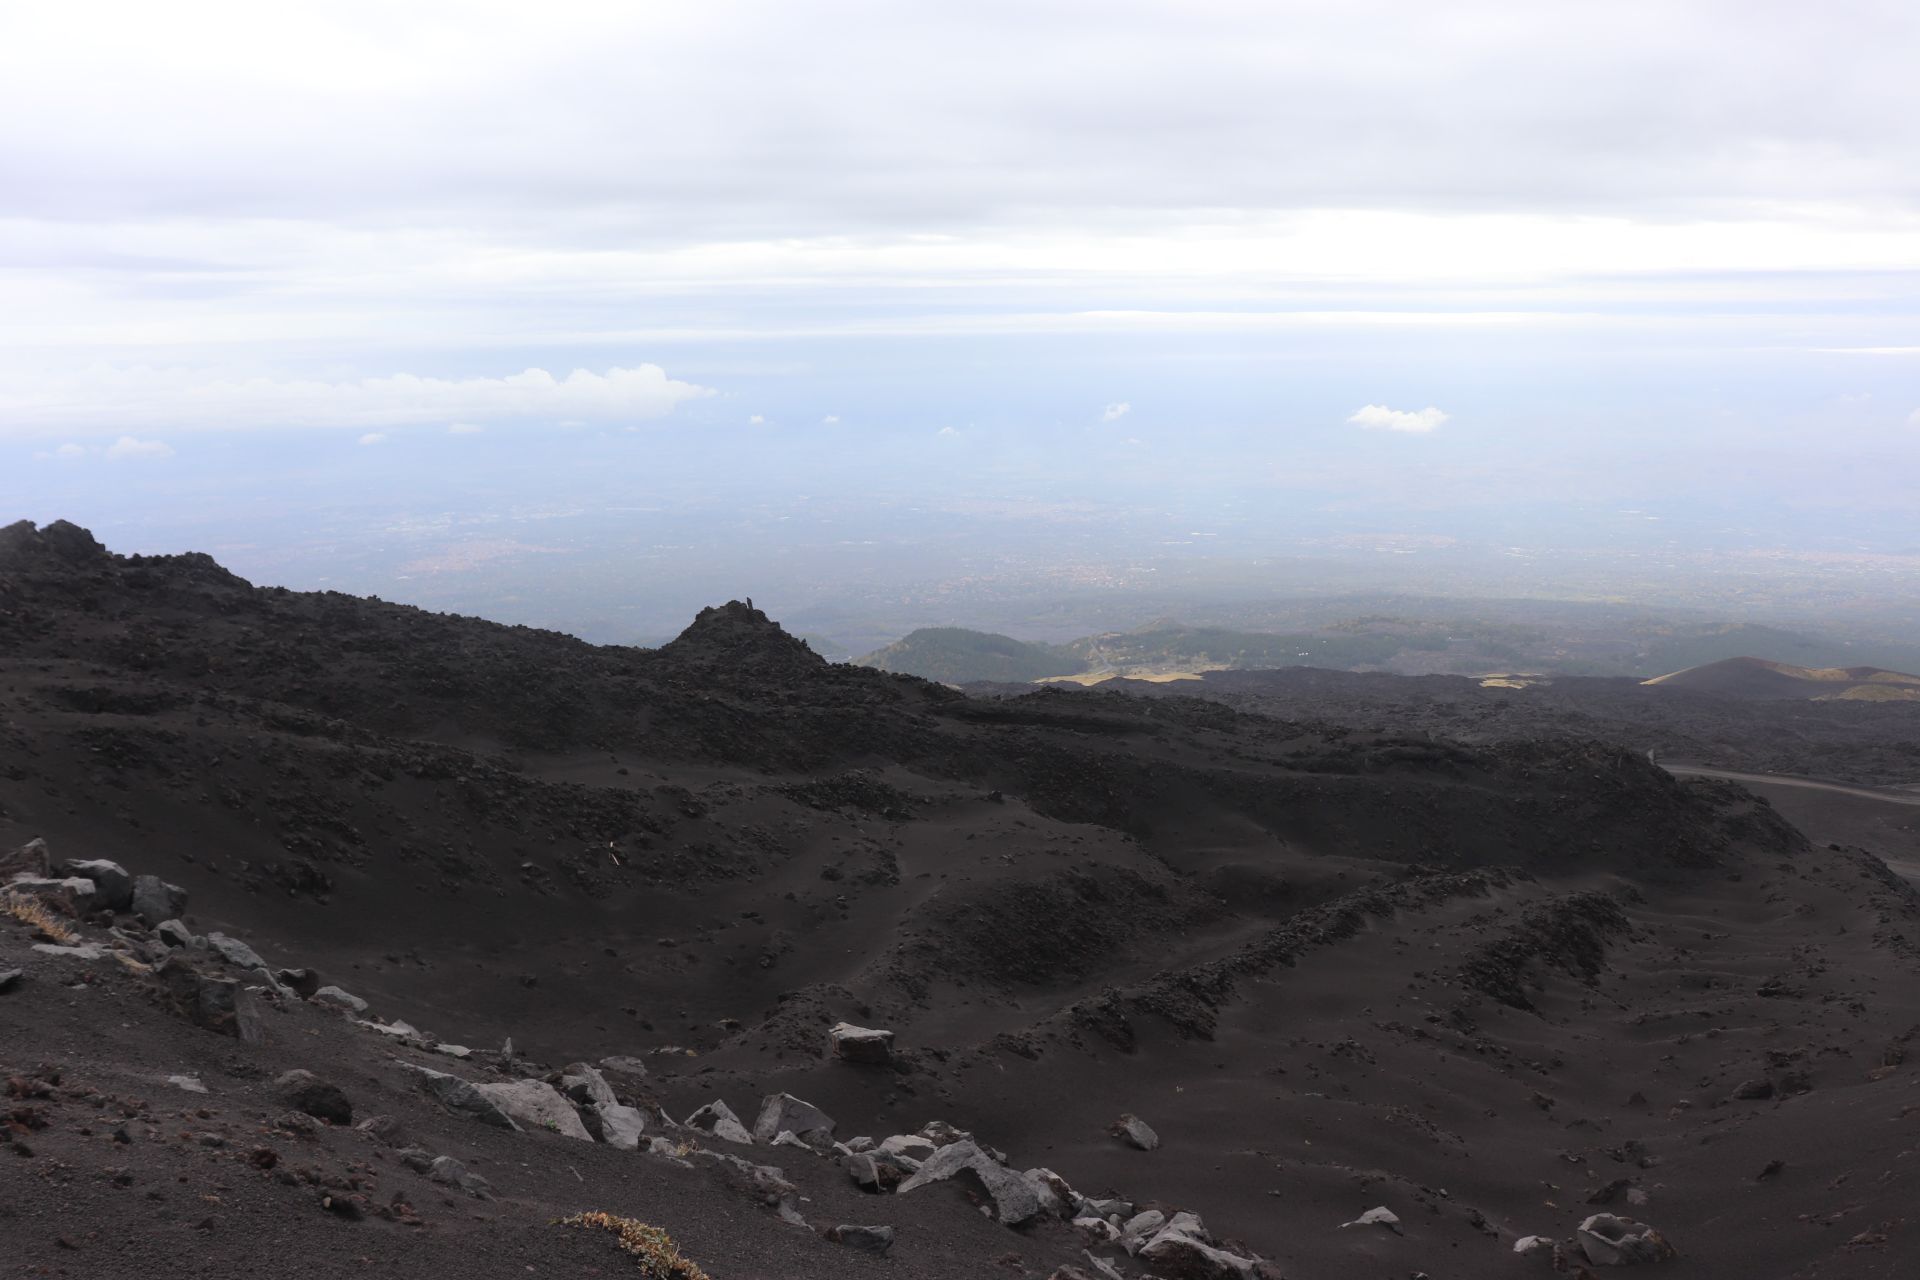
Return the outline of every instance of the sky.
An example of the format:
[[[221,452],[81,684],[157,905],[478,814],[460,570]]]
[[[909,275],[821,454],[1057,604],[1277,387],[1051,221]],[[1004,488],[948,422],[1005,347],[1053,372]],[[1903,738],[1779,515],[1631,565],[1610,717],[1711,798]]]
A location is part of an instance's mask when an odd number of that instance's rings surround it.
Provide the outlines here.
[[[852,542],[892,536],[891,505],[970,512],[977,536],[1095,508],[1115,535],[1235,511],[1244,555],[1274,554],[1316,534],[1604,549],[1624,518],[1663,523],[1686,548],[1920,558],[1920,15],[1912,3],[1659,0],[1480,2],[885,3],[168,4],[19,0],[0,7],[0,518],[78,518],[143,551],[210,545],[254,573],[322,576],[285,548],[571,513],[835,503]],[[777,536],[717,531],[688,525],[749,566]]]

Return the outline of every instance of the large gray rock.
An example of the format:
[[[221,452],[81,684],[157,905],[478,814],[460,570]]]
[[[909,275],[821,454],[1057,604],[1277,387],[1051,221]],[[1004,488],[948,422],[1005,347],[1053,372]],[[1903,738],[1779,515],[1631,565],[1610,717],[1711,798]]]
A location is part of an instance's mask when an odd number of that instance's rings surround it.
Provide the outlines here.
[[[708,1150],[699,1150],[692,1153],[694,1158],[711,1162],[730,1186],[776,1210],[784,1220],[805,1226],[796,1206],[798,1190],[779,1167],[758,1164],[731,1154]]]
[[[496,1100],[480,1092],[479,1087],[459,1077],[402,1061],[397,1064],[417,1079],[422,1088],[451,1112],[497,1127],[516,1130],[520,1127]]]
[[[1196,1215],[1184,1212],[1175,1214],[1137,1253],[1156,1273],[1185,1280],[1254,1280],[1259,1261],[1221,1249]]]
[[[1631,1265],[1664,1261],[1676,1256],[1677,1250],[1651,1226],[1611,1214],[1596,1214],[1584,1220],[1577,1229],[1576,1240],[1590,1263],[1602,1266]]]
[[[892,1135],[881,1142],[876,1149],[878,1153],[894,1158],[910,1160],[914,1169],[940,1149],[932,1140],[916,1134],[908,1135]]]
[[[1033,1188],[1022,1176],[995,1161],[971,1140],[962,1140],[940,1148],[906,1181],[900,1184],[897,1194],[907,1194],[931,1183],[957,1180],[975,1187],[991,1203],[995,1218],[1007,1226],[1019,1226],[1044,1215],[1045,1207]]]
[[[44,839],[37,838],[0,855],[0,878],[9,878],[18,874],[24,874],[35,877],[45,877],[50,875],[52,867],[48,847]]]
[[[1160,1140],[1156,1132],[1145,1122],[1131,1114],[1123,1114],[1110,1129],[1112,1133],[1143,1152],[1155,1150],[1160,1144]]]
[[[10,891],[31,895],[56,910],[75,917],[84,916],[97,908],[99,898],[95,882],[84,877],[38,877],[19,875],[3,888]]]
[[[596,1106],[609,1107],[618,1105],[618,1099],[600,1071],[584,1063],[574,1063],[564,1069],[559,1081],[559,1091],[581,1107]]]
[[[264,1041],[264,1026],[257,999],[233,979],[211,977],[199,971],[181,952],[169,955],[151,970],[151,978],[158,988],[163,1002],[177,1014],[197,1026],[257,1044]]]
[[[192,946],[194,942],[194,934],[180,921],[176,919],[161,922],[153,931],[168,947],[183,948]]]
[[[133,913],[145,918],[150,924],[181,917],[187,912],[188,892],[153,875],[138,875],[134,879],[130,908]]]
[[[721,1140],[746,1145],[752,1144],[753,1136],[724,1101],[717,1100],[702,1107],[690,1115],[685,1123],[687,1127],[708,1133]]]
[[[337,986],[327,985],[317,989],[312,998],[314,1003],[344,1011],[353,1014],[365,1013],[369,1007],[367,1001],[351,994]]]
[[[593,1140],[573,1106],[552,1086],[541,1080],[520,1080],[511,1082],[476,1084],[475,1089],[496,1104],[522,1128],[547,1130],[566,1137],[589,1142]]]
[[[275,1089],[282,1102],[305,1114],[335,1125],[352,1124],[352,1104],[344,1092],[336,1086],[317,1077],[311,1072],[299,1068],[283,1074],[275,1080]]]
[[[580,1108],[580,1117],[585,1127],[595,1140],[618,1149],[633,1150],[638,1148],[644,1136],[646,1124],[643,1113],[634,1108],[615,1103],[590,1105]]]
[[[274,972],[273,977],[278,984],[304,999],[310,999],[317,994],[321,984],[318,972],[310,968],[284,968]]]
[[[831,1242],[877,1255],[883,1255],[891,1248],[895,1238],[895,1228],[887,1225],[866,1225],[840,1224],[826,1230],[826,1238]]]
[[[893,1031],[859,1027],[845,1022],[840,1022],[828,1030],[829,1052],[844,1061],[872,1065],[884,1065],[891,1062]]]
[[[133,894],[133,877],[118,864],[106,859],[70,860],[61,863],[60,871],[62,876],[85,878],[94,882],[97,906],[114,911],[125,911],[131,905]]]
[[[649,1074],[644,1061],[632,1056],[616,1055],[601,1059],[599,1068],[604,1072],[641,1080],[647,1079]]]
[[[205,937],[208,949],[230,964],[243,970],[266,970],[266,962],[258,953],[245,943],[219,932],[211,932]]]
[[[814,1106],[789,1094],[783,1093],[765,1096],[753,1129],[753,1136],[758,1142],[771,1143],[783,1132],[790,1132],[807,1145],[823,1150],[830,1148],[833,1140],[834,1121]]]

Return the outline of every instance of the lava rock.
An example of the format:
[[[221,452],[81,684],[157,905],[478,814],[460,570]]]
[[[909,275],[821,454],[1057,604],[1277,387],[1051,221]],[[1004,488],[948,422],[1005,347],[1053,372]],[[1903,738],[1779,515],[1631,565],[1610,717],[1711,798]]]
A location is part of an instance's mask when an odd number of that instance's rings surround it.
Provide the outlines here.
[[[893,1031],[864,1028],[845,1022],[840,1022],[828,1030],[829,1052],[843,1061],[871,1065],[887,1065],[892,1059]]]
[[[832,1147],[834,1121],[814,1106],[789,1094],[781,1093],[765,1097],[753,1129],[754,1139],[764,1143],[772,1143],[782,1131],[790,1132],[807,1145],[823,1150]]]
[[[46,877],[52,872],[48,847],[44,839],[36,838],[0,856],[0,877],[11,877],[22,874],[34,877]]]
[[[61,864],[60,872],[62,876],[84,878],[94,882],[97,906],[114,911],[124,911],[130,907],[133,897],[133,877],[119,864],[103,859],[67,860]]]
[[[416,1076],[422,1088],[440,1102],[447,1110],[496,1127],[518,1130],[519,1126],[495,1099],[481,1092],[478,1086],[456,1076],[402,1061],[399,1066]]]
[[[492,1101],[523,1128],[547,1130],[569,1138],[589,1142],[593,1140],[576,1111],[558,1091],[544,1081],[524,1079],[510,1082],[478,1084],[473,1087],[484,1097]]]
[[[156,926],[154,932],[167,946],[178,948],[192,947],[195,940],[194,935],[179,919],[169,919]]]
[[[1677,1250],[1651,1226],[1610,1214],[1596,1214],[1583,1221],[1576,1232],[1576,1240],[1589,1262],[1595,1265],[1617,1266],[1658,1262],[1677,1257]]]
[[[318,972],[309,968],[283,968],[273,974],[275,981],[304,999],[311,999],[320,988],[320,980]]]
[[[266,961],[247,944],[218,932],[210,932],[205,938],[209,949],[228,963],[244,970],[266,969]]]
[[[275,1080],[275,1087],[282,1102],[312,1117],[342,1126],[352,1124],[352,1104],[343,1091],[306,1070],[296,1069],[285,1073]]]
[[[1142,1151],[1153,1151],[1161,1144],[1157,1134],[1148,1124],[1132,1114],[1123,1114],[1109,1130],[1113,1135]]]
[[[355,1014],[365,1013],[369,1007],[366,1001],[349,993],[337,986],[320,986],[311,998],[314,1003]]]
[[[612,1107],[618,1105],[617,1099],[601,1072],[584,1063],[572,1063],[564,1069],[558,1081],[559,1091],[580,1106]]]
[[[1007,1226],[1019,1226],[1043,1215],[1046,1207],[1024,1178],[991,1158],[974,1141],[966,1140],[942,1147],[898,1188],[898,1194],[906,1194],[935,1182],[957,1180],[972,1184],[991,1202],[995,1218]]]
[[[1252,1280],[1257,1274],[1258,1261],[1221,1248],[1195,1214],[1182,1212],[1174,1215],[1139,1251],[1138,1255],[1160,1274],[1190,1280]]]
[[[616,1103],[608,1103],[580,1107],[580,1117],[584,1126],[595,1140],[618,1149],[637,1150],[644,1135],[646,1123],[644,1115],[637,1109]]]
[[[892,1226],[840,1224],[828,1229],[825,1236],[829,1241],[876,1255],[884,1255],[893,1245],[895,1238],[895,1230]]]
[[[722,1140],[744,1145],[752,1144],[753,1136],[724,1101],[717,1100],[702,1107],[690,1115],[685,1123],[687,1127],[706,1132]]]
[[[134,878],[130,910],[150,922],[157,922],[181,918],[185,914],[189,898],[187,891],[151,875],[141,875]]]

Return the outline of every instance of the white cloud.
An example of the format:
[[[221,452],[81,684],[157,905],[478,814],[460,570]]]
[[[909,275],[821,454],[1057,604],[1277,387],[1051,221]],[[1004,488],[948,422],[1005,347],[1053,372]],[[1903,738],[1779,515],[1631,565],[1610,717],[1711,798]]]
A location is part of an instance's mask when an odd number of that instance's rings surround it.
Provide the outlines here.
[[[941,437],[954,437],[959,435],[960,433],[957,429],[951,426],[942,426],[935,434]]]
[[[449,425],[448,433],[452,435],[472,435],[484,433],[486,429],[483,425],[465,422],[456,422]]]
[[[1127,402],[1115,402],[1107,405],[1103,411],[1102,416],[1102,422],[1113,422],[1131,412],[1131,405]]]
[[[1383,405],[1368,404],[1351,415],[1346,422],[1366,429],[1421,434],[1430,433],[1449,420],[1451,415],[1433,406],[1416,411],[1396,410]]]
[[[70,461],[82,459],[88,456],[88,450],[80,444],[67,442],[52,450],[38,451],[33,455],[37,460],[53,460]]]
[[[104,450],[104,456],[110,461],[158,459],[172,456],[174,451],[168,444],[155,440],[142,440],[129,435],[123,435]]]
[[[383,433],[366,433],[359,437],[358,443],[363,446],[374,446],[386,443],[389,437]]]
[[[840,421],[840,417],[836,414],[828,414],[822,420],[822,425],[837,425]]]
[[[1908,417],[1908,425],[1916,428],[1920,428],[1920,408],[1916,408]]]
[[[766,420],[764,416],[760,414],[754,414],[749,417],[748,421],[750,425],[764,425]]]
[[[141,426],[186,428],[359,427],[364,429],[451,422],[476,426],[491,420],[525,420],[553,424],[658,417],[685,401],[713,394],[708,388],[669,378],[658,365],[644,364],[597,372],[578,368],[562,377],[536,367],[503,377],[440,378],[407,373],[349,381],[217,377],[193,369],[145,367],[92,367],[65,380],[48,382],[12,377],[0,383],[0,435],[44,433],[56,428]]]

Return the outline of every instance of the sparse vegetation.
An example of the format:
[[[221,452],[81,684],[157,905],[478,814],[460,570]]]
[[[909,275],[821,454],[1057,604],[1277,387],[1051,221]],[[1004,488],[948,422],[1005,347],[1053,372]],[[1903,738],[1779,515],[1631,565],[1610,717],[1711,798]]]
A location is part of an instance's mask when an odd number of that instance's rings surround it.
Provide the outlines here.
[[[621,1249],[636,1258],[643,1274],[662,1280],[712,1280],[699,1266],[685,1257],[665,1230],[636,1220],[596,1211],[581,1213],[557,1220],[556,1224],[580,1228],[605,1230],[616,1235]]]
[[[62,945],[74,945],[78,940],[77,935],[62,923],[41,899],[31,895],[11,891],[0,895],[0,910],[17,921],[33,928],[48,941]]]

